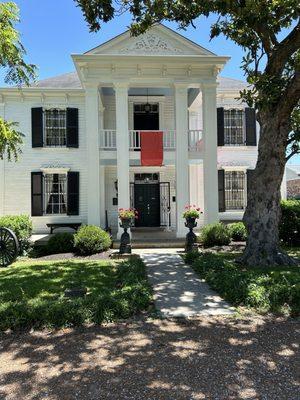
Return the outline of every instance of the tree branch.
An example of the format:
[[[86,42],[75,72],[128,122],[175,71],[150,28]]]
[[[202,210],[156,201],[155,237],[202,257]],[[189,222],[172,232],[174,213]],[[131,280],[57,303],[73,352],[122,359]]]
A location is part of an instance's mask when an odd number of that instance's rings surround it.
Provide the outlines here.
[[[283,40],[274,48],[272,53],[268,61],[265,71],[266,75],[276,75],[281,74],[288,60],[300,47],[300,19],[298,23],[295,27],[284,40]]]
[[[291,80],[283,94],[282,93],[281,99],[278,104],[277,109],[279,119],[285,118],[290,116],[295,107],[298,105],[300,97],[300,71],[296,71],[294,76]]]
[[[290,160],[289,159],[293,157],[295,155],[300,153],[300,150],[295,150],[291,152],[286,158],[286,162]]]

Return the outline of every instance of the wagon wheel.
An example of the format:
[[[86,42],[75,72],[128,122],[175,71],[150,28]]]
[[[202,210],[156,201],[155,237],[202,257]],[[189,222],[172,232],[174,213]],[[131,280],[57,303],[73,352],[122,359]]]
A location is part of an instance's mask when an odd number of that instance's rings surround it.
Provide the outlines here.
[[[13,231],[10,231],[12,230],[6,228],[0,227],[0,265],[1,267],[5,267],[13,263],[14,259],[15,260],[19,253],[19,243],[17,238]]]

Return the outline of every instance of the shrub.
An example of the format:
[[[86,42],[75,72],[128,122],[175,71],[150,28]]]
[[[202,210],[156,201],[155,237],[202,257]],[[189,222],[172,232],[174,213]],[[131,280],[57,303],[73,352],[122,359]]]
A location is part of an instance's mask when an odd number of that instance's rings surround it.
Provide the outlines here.
[[[238,223],[233,223],[228,225],[228,227],[232,241],[245,241],[247,238],[247,232],[245,226],[243,222],[236,222]]]
[[[75,251],[74,250],[74,235],[71,233],[66,232],[64,233],[58,233],[50,237],[50,238],[46,246],[45,245],[44,253],[49,254],[67,253]]]
[[[229,230],[227,226],[221,223],[214,223],[216,224],[212,224],[204,226],[201,231],[200,236],[200,240],[204,247],[218,246],[227,245],[230,243],[230,234]]]
[[[0,217],[0,227],[5,227],[12,230],[16,235],[20,243],[21,251],[25,251],[28,250],[30,242],[29,240],[31,236],[32,232],[32,222],[31,218],[27,215],[8,215],[6,216]]]
[[[280,238],[285,245],[292,246],[300,246],[300,200],[287,200],[281,202],[281,210],[282,214],[280,223],[279,224],[279,234]]]
[[[96,226],[90,225],[86,225],[88,226],[83,226],[79,229],[77,233],[74,234],[74,246],[76,252],[82,255],[89,255],[104,251],[108,249],[111,244],[111,240],[109,234],[100,228]]]

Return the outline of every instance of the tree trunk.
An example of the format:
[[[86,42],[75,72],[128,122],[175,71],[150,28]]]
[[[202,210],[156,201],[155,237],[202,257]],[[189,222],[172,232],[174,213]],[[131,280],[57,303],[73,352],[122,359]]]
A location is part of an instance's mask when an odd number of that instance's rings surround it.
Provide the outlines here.
[[[251,182],[248,189],[248,198],[247,207],[244,216],[244,221],[248,234],[247,244],[244,252],[242,256],[238,261],[246,265],[251,266],[292,265],[296,262],[280,249],[279,244],[279,234],[278,227],[281,214],[280,203],[281,195],[280,191],[282,179],[284,174],[286,154],[286,142],[290,128],[276,119],[276,114],[259,114],[260,130],[260,137],[258,149],[258,158]]]

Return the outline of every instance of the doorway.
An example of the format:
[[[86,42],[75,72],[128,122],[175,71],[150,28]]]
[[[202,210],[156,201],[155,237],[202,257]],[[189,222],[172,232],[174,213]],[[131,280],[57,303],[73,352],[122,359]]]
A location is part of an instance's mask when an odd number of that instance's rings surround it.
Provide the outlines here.
[[[135,208],[138,212],[138,218],[135,222],[136,227],[160,227],[160,188],[159,183],[146,183],[144,184],[134,184],[134,204]]]
[[[153,130],[159,130],[159,103],[134,103],[134,130],[142,131]]]

